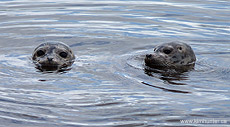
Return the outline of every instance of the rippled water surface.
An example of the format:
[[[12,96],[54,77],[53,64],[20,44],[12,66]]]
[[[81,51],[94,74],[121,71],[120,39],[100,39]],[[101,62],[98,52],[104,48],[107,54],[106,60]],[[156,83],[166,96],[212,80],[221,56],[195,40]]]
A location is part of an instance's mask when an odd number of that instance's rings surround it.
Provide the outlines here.
[[[230,126],[230,114],[229,110],[230,104],[230,24],[230,2],[226,0],[196,0],[192,1],[184,0],[150,0],[146,1],[126,0],[97,1],[83,0],[49,0],[34,1],[24,0],[1,0],[0,5],[0,121],[2,127],[8,126],[13,127],[55,127],[96,126],[100,127],[107,126],[221,126]],[[143,62],[145,54],[151,53],[156,45],[172,41],[181,41],[189,44],[193,48],[197,58],[195,70],[181,74],[174,75],[148,72],[144,69]],[[31,55],[35,47],[39,44],[48,41],[60,41],[69,45],[76,55],[76,60],[71,70],[65,73],[42,73],[35,69],[31,59]],[[208,119],[223,120],[227,122],[213,124],[191,123],[182,123],[181,120],[192,120],[195,119]]]

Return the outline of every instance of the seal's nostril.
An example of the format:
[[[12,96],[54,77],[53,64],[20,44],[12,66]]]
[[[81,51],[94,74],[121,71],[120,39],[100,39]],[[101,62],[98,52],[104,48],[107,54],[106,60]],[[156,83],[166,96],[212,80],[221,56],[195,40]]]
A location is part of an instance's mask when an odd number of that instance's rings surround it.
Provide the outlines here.
[[[153,55],[150,54],[147,54],[146,57],[149,58]]]
[[[47,58],[50,63],[53,59],[54,58]]]

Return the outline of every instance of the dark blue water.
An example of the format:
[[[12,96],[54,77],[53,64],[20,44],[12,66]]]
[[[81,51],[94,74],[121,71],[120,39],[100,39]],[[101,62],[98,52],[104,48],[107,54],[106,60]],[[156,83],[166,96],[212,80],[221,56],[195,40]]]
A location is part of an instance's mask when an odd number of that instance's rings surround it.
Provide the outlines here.
[[[13,0],[1,0],[0,5],[0,119],[1,126],[20,127],[61,127],[96,126],[100,127],[109,126],[230,126],[230,114],[229,110],[230,104],[230,38],[230,2],[226,0],[196,0],[192,1],[182,0],[150,0],[146,1],[126,0],[97,1],[83,0],[78,1],[70,0],[41,1]],[[156,45],[173,41],[182,41],[192,46],[197,58],[195,70],[178,75],[166,75],[159,73],[150,73],[145,71],[143,65],[144,55],[152,52]],[[42,73],[35,69],[31,59],[31,55],[35,47],[39,44],[48,41],[61,41],[69,45],[76,55],[76,60],[71,71],[64,73]],[[185,123],[181,120],[218,120],[218,123],[205,123],[194,121],[190,123]]]

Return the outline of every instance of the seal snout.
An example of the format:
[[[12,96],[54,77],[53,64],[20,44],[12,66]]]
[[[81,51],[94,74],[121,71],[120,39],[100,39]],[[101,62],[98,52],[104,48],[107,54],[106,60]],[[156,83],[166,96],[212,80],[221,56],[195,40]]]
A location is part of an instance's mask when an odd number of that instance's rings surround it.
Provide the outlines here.
[[[155,62],[154,56],[156,55],[153,54],[146,54],[145,59],[145,64],[148,65],[154,64]]]
[[[148,54],[147,53],[146,58],[151,58],[152,56],[152,54]]]
[[[52,62],[54,58],[51,58],[49,57],[47,58],[48,62]]]

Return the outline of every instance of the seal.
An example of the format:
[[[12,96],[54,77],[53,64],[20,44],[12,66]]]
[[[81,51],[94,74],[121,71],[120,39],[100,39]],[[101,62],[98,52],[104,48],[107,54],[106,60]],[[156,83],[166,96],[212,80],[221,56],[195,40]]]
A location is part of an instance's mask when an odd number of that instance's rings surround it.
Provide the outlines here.
[[[158,46],[154,49],[154,53],[150,54],[147,54],[145,57],[145,65],[151,68],[162,69],[173,69],[181,71],[186,71],[194,68],[196,57],[192,49],[188,44],[180,42],[171,42],[169,43],[165,43]]]
[[[75,58],[75,56],[69,46],[61,42],[46,42],[39,45],[35,48],[33,53],[32,56],[33,63],[36,65],[36,68],[42,71],[59,71],[71,66],[74,62]]]

